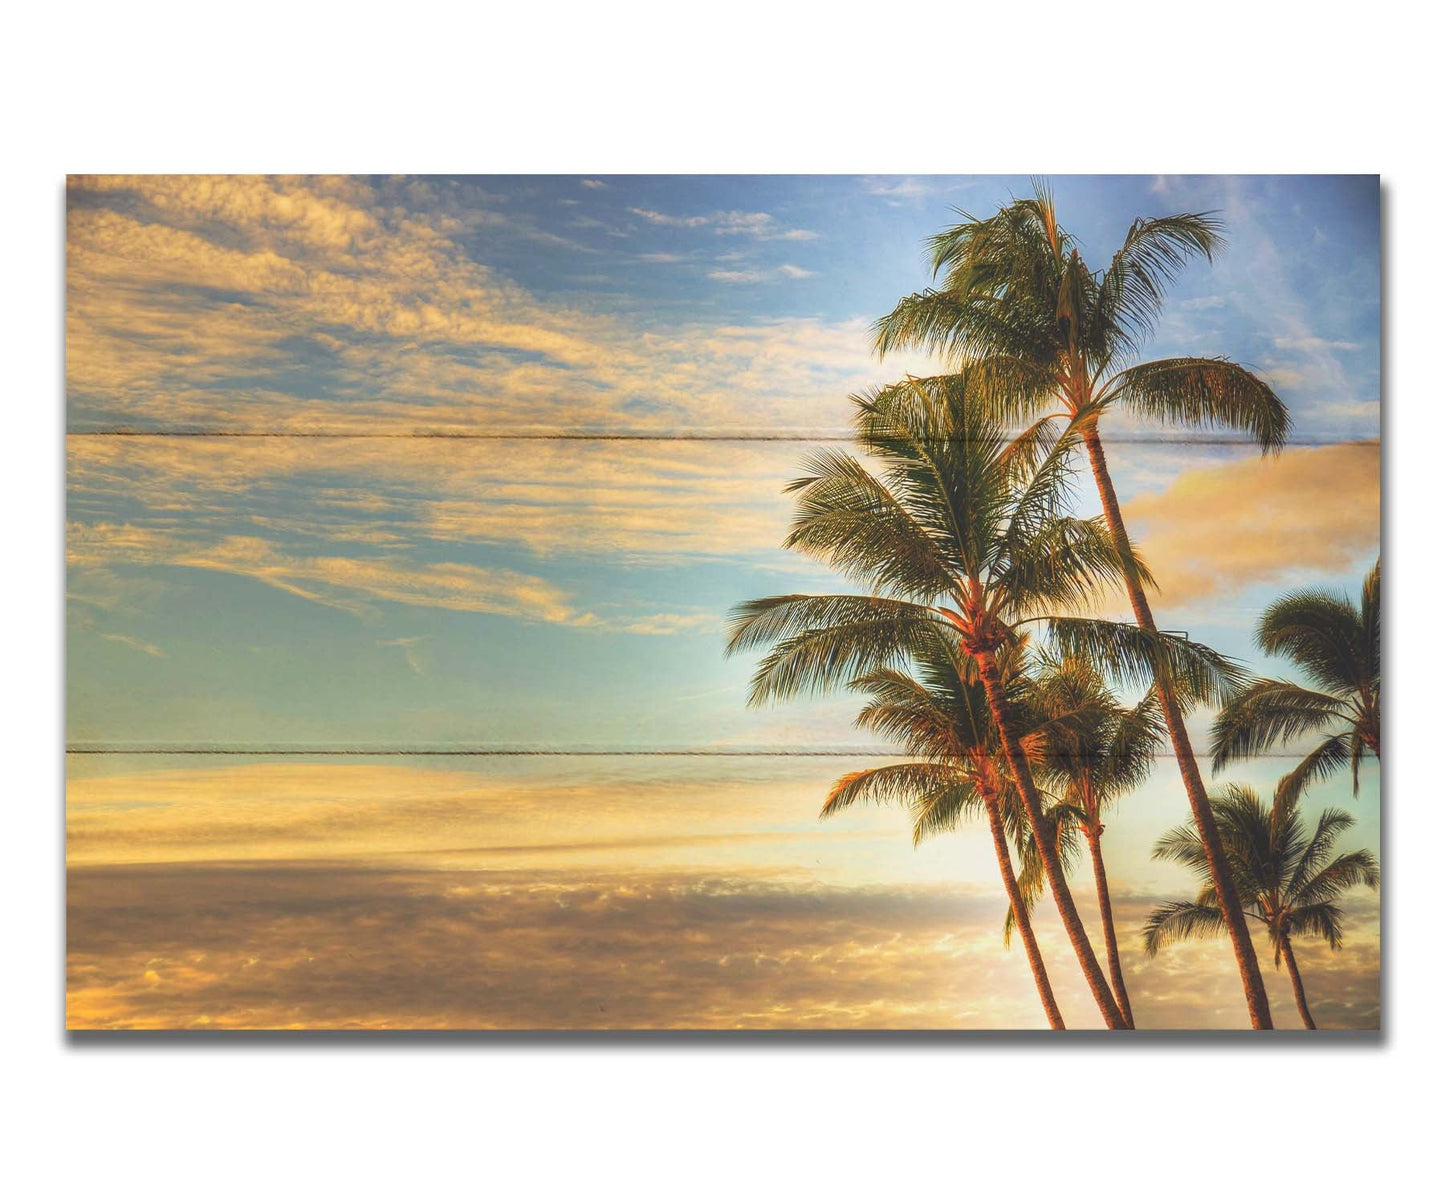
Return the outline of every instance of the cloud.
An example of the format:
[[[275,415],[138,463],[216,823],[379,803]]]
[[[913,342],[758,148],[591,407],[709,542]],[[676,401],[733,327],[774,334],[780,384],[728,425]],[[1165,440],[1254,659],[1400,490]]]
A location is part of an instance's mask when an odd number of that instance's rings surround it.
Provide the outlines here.
[[[792,264],[785,263],[774,268],[766,269],[719,269],[708,272],[708,277],[713,280],[725,283],[757,283],[770,280],[787,279],[806,279],[818,274]]]
[[[565,592],[541,578],[517,572],[449,562],[422,564],[389,558],[362,559],[337,555],[297,556],[281,551],[273,542],[252,536],[229,535],[213,545],[132,526],[71,524],[67,540],[69,562],[85,566],[99,561],[173,565],[245,576],[318,603],[358,613],[368,601],[382,601],[442,609],[490,613],[543,622],[585,626],[595,623],[595,616],[574,610]]]
[[[1042,1017],[1022,949],[1001,944],[1002,895],[986,830],[979,824],[912,850],[905,815],[869,808],[820,826],[815,815],[827,783],[859,759],[559,758],[525,756],[442,762],[420,758],[320,762],[187,757],[162,768],[114,760],[68,777],[68,1019],[73,1026],[664,1027],[1037,1027]],[[1197,942],[1148,960],[1129,934],[1122,953],[1136,1013],[1145,1027],[1241,1027],[1246,1016],[1227,942]],[[1342,953],[1304,942],[1299,953],[1317,1018],[1326,1026],[1370,1027],[1378,1023],[1378,901],[1370,894],[1350,894]],[[1176,888],[1138,885],[1140,866],[1120,857],[1131,824],[1155,830],[1127,801],[1109,835],[1119,932],[1136,935],[1149,908]],[[1099,1024],[1054,910],[1045,902],[1037,917],[1039,939],[1069,1025]],[[1287,978],[1265,972],[1281,1026],[1293,1024]],[[1097,911],[1082,884],[1077,895],[1087,926],[1097,932]]]
[[[934,183],[914,177],[906,177],[897,179],[873,178],[865,181],[865,189],[870,195],[896,199],[916,199],[932,194],[937,187]]]
[[[1020,947],[1003,948],[993,894],[961,888],[833,888],[787,879],[680,873],[629,875],[377,871],[315,863],[255,866],[182,866],[70,871],[66,1021],[71,1028],[318,1028],[591,1029],[595,1028],[970,1029],[1043,1027],[1037,997]],[[1140,1026],[1180,1029],[1244,1026],[1237,975],[1224,945],[1200,942],[1149,962],[1131,954],[1125,964]],[[1379,1024],[1379,956],[1361,918],[1341,954],[1302,946],[1302,972],[1321,1026],[1371,1028]],[[1099,1026],[1061,935],[1045,924],[1040,939],[1065,1019],[1074,1029]],[[1278,1024],[1295,1026],[1283,974],[1266,974]],[[1120,922],[1133,925],[1137,908],[1126,903]]]
[[[429,650],[425,647],[428,636],[411,636],[376,641],[379,647],[395,647],[401,649],[408,665],[415,675],[424,676],[430,664]]]
[[[1309,581],[1313,575],[1345,573],[1377,547],[1380,539],[1380,450],[1377,442],[1361,442],[1287,449],[1277,458],[1249,458],[1214,467],[1185,469],[1163,490],[1136,495],[1124,507],[1126,521],[1161,586],[1161,605],[1174,608],[1237,592],[1251,585]]]
[[[605,189],[609,187],[605,182],[597,179],[584,178],[579,181],[583,187],[590,190]]]
[[[897,207],[909,202],[918,202],[927,197],[973,187],[971,183],[939,176],[909,177],[868,177],[863,180],[864,191],[869,195],[881,198],[889,205]]]
[[[364,440],[349,442],[342,462],[330,440],[117,440],[71,439],[69,451],[73,565],[84,568],[151,561],[158,555],[197,555],[243,528],[270,544],[264,551],[304,558],[343,551],[349,558],[413,556],[422,542],[451,546],[475,557],[481,545],[519,547],[539,557],[578,555],[635,563],[674,563],[725,556],[799,564],[779,552],[792,508],[782,491],[809,442],[759,444],[678,440],[587,443],[538,440],[489,444],[457,440]],[[455,560],[462,552],[449,550],[436,559]]]
[[[705,215],[675,216],[651,209],[632,207],[628,211],[654,225],[678,228],[692,228],[711,227],[719,236],[746,236],[762,241],[811,241],[819,237],[816,232],[804,229],[781,227],[770,213],[736,210],[723,211]]]
[[[584,865],[638,868],[677,865],[733,870],[767,857],[749,846],[773,843],[772,866],[793,864],[798,846],[819,840],[816,814],[828,775],[846,763],[774,764],[763,769],[684,758],[581,762],[543,757],[490,757],[467,769],[430,767],[425,759],[328,764],[285,760],[253,763],[192,759],[177,767],[70,777],[67,793],[67,854],[73,866],[188,861],[256,861],[315,856],[401,865],[476,869],[501,864],[542,874]],[[889,827],[877,813],[852,829],[859,834]],[[835,851],[846,851],[850,833],[838,828],[830,835]]]
[[[1282,349],[1315,352],[1338,350],[1358,350],[1362,347],[1360,343],[1344,340],[1332,340],[1314,336],[1278,336],[1273,339],[1274,346]]]
[[[114,642],[118,642],[155,658],[165,659],[167,655],[162,649],[155,645],[125,634],[111,633],[99,633],[102,638]]]
[[[658,211],[634,207],[630,207],[628,211],[652,224],[679,227],[697,227],[709,224],[711,218],[704,216],[676,217]]]
[[[497,212],[484,193],[431,183],[246,177],[77,177],[71,181],[67,244],[67,385],[72,426],[84,429],[120,426],[267,431],[524,430],[626,430],[804,425],[838,412],[839,399],[878,379],[865,319],[757,323],[732,328],[724,341],[708,322],[637,325],[624,315],[541,301],[474,256],[496,234],[550,238],[518,215]],[[728,211],[702,219],[737,236],[800,238],[765,215]],[[750,370],[787,346],[787,369],[766,379]],[[914,356],[889,370],[927,371],[927,358]]]
[[[689,632],[713,631],[721,629],[721,621],[718,615],[705,611],[686,613],[664,612],[623,621],[613,626],[612,630],[633,634],[650,635],[668,635]]]

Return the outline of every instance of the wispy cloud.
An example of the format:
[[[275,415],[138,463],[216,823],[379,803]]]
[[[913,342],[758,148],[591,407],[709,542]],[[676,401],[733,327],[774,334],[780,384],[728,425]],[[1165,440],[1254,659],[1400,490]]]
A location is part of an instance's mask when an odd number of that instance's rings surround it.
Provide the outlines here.
[[[816,232],[804,229],[784,227],[769,213],[737,210],[720,211],[705,215],[676,216],[650,209],[634,207],[628,211],[654,225],[682,228],[711,227],[719,236],[745,236],[762,241],[810,241],[820,237]]]
[[[880,198],[890,205],[896,206],[911,202],[918,202],[928,197],[971,187],[969,183],[943,177],[908,176],[904,177],[865,177],[863,181],[864,190],[868,195]]]
[[[379,647],[393,647],[401,649],[408,665],[414,674],[421,676],[426,674],[430,661],[429,650],[426,646],[428,636],[410,636],[376,641]]]
[[[99,633],[103,639],[123,644],[145,654],[156,658],[165,659],[167,655],[159,646],[128,635],[117,633]]]
[[[746,269],[716,269],[708,272],[708,278],[719,282],[733,284],[754,283],[787,279],[796,280],[814,277],[817,273],[789,263],[785,263],[772,268]]]
[[[635,325],[624,316],[538,299],[471,255],[475,232],[515,228],[518,220],[429,184],[320,179],[103,177],[73,179],[68,235],[67,372],[72,420],[82,426],[155,425],[264,430],[349,429],[367,433],[398,429],[474,429],[483,413],[489,428],[747,427],[836,410],[837,399],[877,378],[863,319],[736,325],[723,338],[707,323]],[[647,209],[653,221],[703,224],[725,239],[802,241],[810,232],[786,228],[769,214],[730,210],[681,219]],[[787,344],[791,363],[769,381],[751,370]],[[738,271],[769,271],[780,281],[814,269],[792,264],[767,270],[739,263]],[[927,362],[919,356],[896,369],[921,370]]]
[[[937,189],[934,184],[916,177],[907,177],[899,179],[880,179],[876,178],[865,181],[865,189],[870,195],[898,199],[914,199],[932,194]]]

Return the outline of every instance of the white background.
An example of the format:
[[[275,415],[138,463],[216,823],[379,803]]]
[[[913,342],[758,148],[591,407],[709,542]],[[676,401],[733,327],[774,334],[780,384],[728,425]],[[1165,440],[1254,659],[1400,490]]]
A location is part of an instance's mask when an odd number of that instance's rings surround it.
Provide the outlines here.
[[[566,1196],[678,1200],[994,1198],[1214,1201],[1278,1192],[1328,1200],[1427,1191],[1439,1117],[1440,933],[1440,652],[1442,444],[1439,63],[1423,5],[1105,4],[806,6],[781,3],[522,5],[506,16],[477,4],[319,5],[291,3],[25,6],[7,17],[4,88],[3,435],[3,826],[4,958],[0,1187],[17,1199],[548,1199]],[[63,180],[66,171],[362,171],[1381,172],[1385,182],[1388,645],[1385,1033],[1382,1038],[1164,1039],[707,1040],[170,1042],[66,1044],[63,1028],[62,680]]]

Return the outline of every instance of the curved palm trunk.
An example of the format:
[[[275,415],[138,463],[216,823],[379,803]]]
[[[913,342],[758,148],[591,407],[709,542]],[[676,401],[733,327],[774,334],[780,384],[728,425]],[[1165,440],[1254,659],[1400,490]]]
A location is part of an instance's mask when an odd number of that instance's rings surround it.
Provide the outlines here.
[[[1229,875],[1222,842],[1185,726],[1175,690],[1166,672],[1155,673],[1165,721],[1175,752],[1193,817],[1206,854],[1212,880],[1242,978],[1251,1023],[1255,1029],[1272,1029],[1268,998],[1234,882]],[[1090,428],[1083,436],[1108,525],[1121,555],[1128,555],[1127,533],[1097,431]],[[1125,573],[1128,592],[1138,626],[1152,633],[1158,632],[1146,598],[1134,572]]]
[[[1045,1014],[1052,1029],[1060,1030],[1066,1027],[1054,997],[1043,960],[1032,927],[1031,920],[1014,871],[1003,822],[997,799],[991,791],[981,791],[1001,874]]]
[[[1033,777],[1006,703],[996,659],[992,650],[970,652],[979,669],[995,724],[1000,734],[1006,756],[1034,831],[1048,882],[1063,923],[1091,991],[1109,1029],[1128,1028],[1091,945],[1068,886],[1056,848],[1046,835],[1047,826]]]
[[[1134,1027],[1134,1020],[1124,981],[1117,937],[1101,844],[1102,825],[1092,824],[1086,828],[1086,838],[1090,851],[1105,941],[1110,980],[1121,1013],[1129,1026]]]
[[[1301,978],[1288,935],[1281,938],[1281,950],[1290,978],[1297,1007],[1306,1029],[1315,1030],[1316,1026],[1308,1007]]]

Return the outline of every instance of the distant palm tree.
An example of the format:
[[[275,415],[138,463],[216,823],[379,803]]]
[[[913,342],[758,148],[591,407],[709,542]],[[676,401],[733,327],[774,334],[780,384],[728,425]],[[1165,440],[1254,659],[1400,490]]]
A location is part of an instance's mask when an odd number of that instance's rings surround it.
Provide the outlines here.
[[[1167,287],[1193,256],[1211,257],[1222,244],[1220,224],[1207,213],[1190,213],[1135,221],[1105,271],[1091,273],[1071,236],[1060,226],[1052,195],[1040,184],[1034,197],[1018,200],[987,219],[969,217],[931,239],[935,275],[943,275],[942,286],[905,297],[875,327],[880,355],[902,347],[923,347],[947,356],[955,370],[967,366],[984,382],[996,413],[1007,421],[1033,423],[1041,413],[1060,412],[1078,424],[1111,534],[1127,565],[1129,540],[1097,427],[1100,417],[1116,408],[1148,420],[1192,428],[1243,430],[1265,450],[1279,450],[1289,430],[1288,411],[1269,385],[1239,365],[1222,358],[1182,357],[1131,363],[1152,333]],[[1222,855],[1204,784],[1183,719],[1187,699],[1160,663],[1156,668],[1161,706],[1191,808],[1210,858],[1254,1027],[1270,1028],[1268,1001],[1241,907],[1223,873]],[[1139,628],[1158,634],[1140,575],[1126,571],[1124,582]]]
[[[1032,439],[1013,440],[971,393],[971,379],[965,373],[854,398],[856,442],[882,467],[878,476],[854,456],[838,451],[817,452],[806,461],[807,475],[787,486],[799,499],[786,545],[812,555],[870,591],[863,595],[791,595],[754,600],[735,609],[728,651],[769,647],[752,680],[754,704],[847,685],[864,673],[905,666],[914,650],[931,639],[948,638],[973,660],[1044,865],[1045,876],[1084,975],[1108,1026],[1126,1025],[1078,914],[1059,858],[1001,674],[999,651],[1017,640],[1019,624],[1041,622],[1062,651],[1094,656],[1111,673],[1147,684],[1160,664],[1187,685],[1191,697],[1218,697],[1238,679],[1238,666],[1199,644],[1126,625],[1059,614],[1090,604],[1124,577],[1126,563],[1147,580],[1131,549],[1121,554],[1101,520],[1073,518],[1064,512],[1066,482],[1080,429],[1072,422],[1060,433],[1043,423]]]
[[[1005,935],[1017,928],[1049,1025],[1056,1030],[1065,1028],[1032,927],[1030,882],[1039,883],[1036,870],[1021,887],[1010,851],[1010,837],[1023,853],[1026,871],[1040,864],[1001,746],[986,694],[972,663],[954,642],[923,632],[912,653],[918,676],[886,667],[858,677],[850,685],[870,698],[858,717],[857,725],[898,743],[913,760],[852,772],[837,780],[821,810],[825,819],[859,802],[900,802],[912,812],[914,844],[932,835],[954,830],[960,820],[981,810],[986,817],[1009,905]],[[1011,702],[1022,705],[1029,685],[1010,662],[1000,666],[1005,693]],[[1043,744],[1036,734],[1022,738],[1026,753],[1034,756]]]
[[[1038,778],[1059,792],[1067,814],[1083,832],[1091,857],[1112,986],[1121,1011],[1132,1025],[1133,1017],[1124,980],[1102,847],[1102,810],[1144,783],[1166,738],[1156,691],[1150,690],[1135,707],[1122,706],[1096,666],[1078,657],[1044,658],[1041,672],[1036,674],[1031,700],[1041,719],[1047,721]]]
[[[1359,767],[1366,749],[1380,758],[1381,720],[1381,639],[1380,566],[1378,561],[1364,581],[1358,608],[1348,598],[1319,590],[1298,591],[1281,597],[1262,615],[1255,638],[1260,649],[1270,655],[1285,655],[1298,665],[1316,688],[1310,689],[1285,680],[1256,680],[1224,706],[1214,725],[1212,735],[1213,768],[1216,772],[1234,761],[1265,752],[1277,744],[1305,734],[1335,729],[1278,784],[1277,797],[1287,806],[1312,784],[1348,764],[1351,768],[1355,795],[1359,790]]]
[[[1357,885],[1379,888],[1378,862],[1366,849],[1330,858],[1336,836],[1353,825],[1353,819],[1343,811],[1326,809],[1309,838],[1295,802],[1266,809],[1252,789],[1231,785],[1212,801],[1228,853],[1230,869],[1249,916],[1267,928],[1277,967],[1283,962],[1289,975],[1300,1016],[1306,1028],[1315,1029],[1291,942],[1296,935],[1326,938],[1332,950],[1340,947],[1343,937],[1340,895]],[[1167,832],[1155,846],[1153,857],[1187,865],[1206,883],[1196,899],[1167,902],[1152,913],[1144,929],[1146,951],[1151,957],[1176,940],[1219,933],[1223,922],[1197,830],[1187,824]]]

